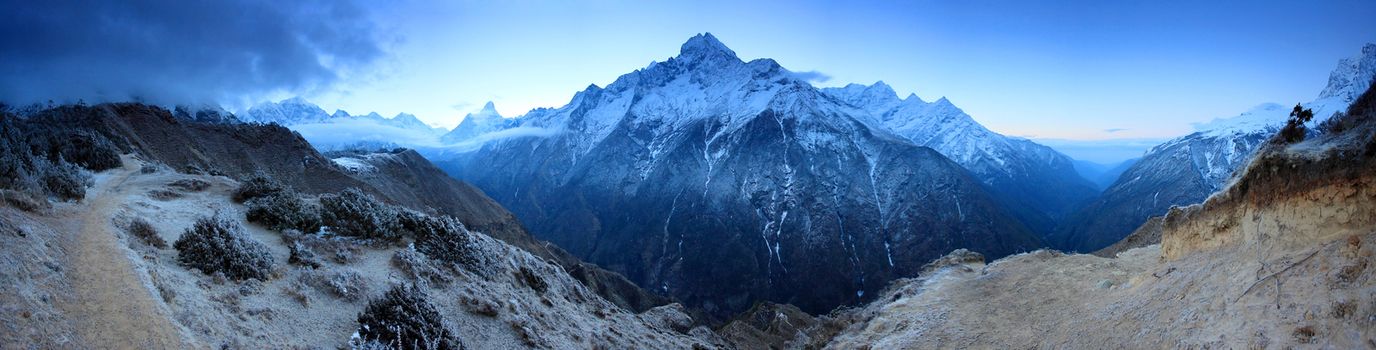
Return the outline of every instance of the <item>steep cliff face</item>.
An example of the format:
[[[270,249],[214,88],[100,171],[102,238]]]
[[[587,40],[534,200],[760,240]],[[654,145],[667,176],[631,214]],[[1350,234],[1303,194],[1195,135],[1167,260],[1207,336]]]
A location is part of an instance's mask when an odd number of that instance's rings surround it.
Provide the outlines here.
[[[1162,250],[1168,260],[1176,258],[1229,245],[1251,246],[1264,241],[1268,249],[1289,249],[1364,233],[1376,225],[1376,127],[1371,121],[1376,115],[1376,97],[1368,90],[1342,115],[1318,135],[1297,144],[1287,145],[1273,138],[1229,186],[1199,205],[1171,209],[1164,221]]]

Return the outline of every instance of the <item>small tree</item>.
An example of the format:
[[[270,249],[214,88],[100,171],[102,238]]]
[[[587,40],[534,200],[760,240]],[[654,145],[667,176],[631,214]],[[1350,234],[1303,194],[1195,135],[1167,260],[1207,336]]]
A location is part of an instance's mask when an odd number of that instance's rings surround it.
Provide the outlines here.
[[[1290,114],[1286,124],[1280,132],[1280,138],[1286,143],[1294,143],[1304,140],[1306,133],[1305,123],[1309,122],[1313,118],[1314,114],[1312,110],[1304,108],[1301,104],[1297,104]]]

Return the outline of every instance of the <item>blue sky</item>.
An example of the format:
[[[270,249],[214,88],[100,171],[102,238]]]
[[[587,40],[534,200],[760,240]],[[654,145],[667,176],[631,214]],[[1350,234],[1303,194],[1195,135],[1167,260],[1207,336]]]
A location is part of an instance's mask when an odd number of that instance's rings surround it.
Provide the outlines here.
[[[533,1],[470,2],[441,5],[414,2],[376,11],[404,40],[393,48],[380,77],[369,81],[341,83],[339,92],[314,96],[320,103],[350,110],[409,111],[434,124],[455,125],[464,113],[492,99],[504,115],[521,114],[534,107],[558,107],[588,84],[605,85],[622,74],[677,54],[679,44],[697,32],[711,32],[745,59],[771,57],[794,71],[816,70],[832,77],[822,87],[885,80],[903,95],[911,91],[928,100],[946,96],[992,130],[1018,136],[1080,140],[1166,138],[1187,134],[1193,123],[1238,114],[1262,102],[1292,103],[1312,99],[1322,88],[1336,60],[1356,54],[1362,44],[1376,39],[1376,1],[1272,2],[1073,1],[1045,2],[971,1],[835,2],[743,2],[733,1],[651,2],[627,1],[557,2]]]
[[[1194,123],[1235,115],[1265,101],[1286,104],[1310,100],[1320,91],[1337,59],[1357,54],[1363,43],[1376,41],[1376,1],[848,1],[542,1],[362,2],[315,0],[280,2],[261,0],[215,3],[162,0],[31,2],[0,0],[9,10],[0,13],[0,98],[14,101],[74,98],[220,103],[236,109],[258,101],[302,95],[331,110],[338,108],[352,112],[413,113],[426,122],[449,127],[490,99],[505,116],[519,115],[535,107],[558,107],[589,84],[605,85],[620,75],[675,55],[680,44],[696,33],[711,32],[743,58],[773,58],[793,71],[818,71],[830,77],[820,87],[884,80],[902,94],[914,93],[928,101],[945,96],[994,131],[1037,139],[1088,140],[1155,140],[1187,134]]]

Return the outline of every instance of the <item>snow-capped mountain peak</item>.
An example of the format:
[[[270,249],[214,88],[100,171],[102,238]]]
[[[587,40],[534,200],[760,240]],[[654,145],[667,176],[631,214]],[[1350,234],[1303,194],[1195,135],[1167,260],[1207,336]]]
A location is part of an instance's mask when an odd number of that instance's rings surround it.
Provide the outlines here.
[[[691,38],[681,46],[680,54],[677,59],[693,62],[710,59],[724,59],[739,60],[735,52],[727,47],[710,33],[702,33]]]
[[[1370,86],[1372,77],[1376,75],[1376,44],[1368,43],[1363,47],[1360,55],[1340,60],[1337,68],[1331,72],[1328,84],[1318,97],[1320,99],[1336,98],[1349,102],[1353,100]]]
[[[493,102],[488,101],[481,110],[466,115],[456,127],[441,137],[441,141],[448,143],[462,142],[484,134],[500,130],[509,127],[514,126],[514,120],[506,119],[501,116],[497,111]]]

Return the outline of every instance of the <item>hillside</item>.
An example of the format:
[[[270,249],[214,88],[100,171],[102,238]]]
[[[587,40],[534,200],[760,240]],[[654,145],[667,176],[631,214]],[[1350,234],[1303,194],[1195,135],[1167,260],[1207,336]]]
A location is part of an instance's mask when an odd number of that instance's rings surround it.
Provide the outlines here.
[[[165,348],[227,346],[234,348],[289,344],[346,344],[361,309],[396,285],[417,284],[464,344],[502,347],[559,344],[622,347],[681,347],[714,341],[706,329],[687,339],[692,320],[680,307],[660,306],[668,301],[644,292],[619,276],[580,262],[529,237],[513,216],[472,187],[448,177],[412,151],[356,156],[388,160],[367,163],[379,174],[355,173],[318,153],[297,135],[280,126],[193,123],[177,119],[164,109],[135,104],[60,107],[22,119],[3,114],[5,160],[3,224],[6,257],[7,303],[17,310],[4,316],[10,328],[0,343],[65,347],[77,344]],[[354,188],[360,196],[383,199],[372,206],[397,213],[404,223],[417,217],[456,218],[446,231],[463,238],[479,265],[456,268],[414,253],[408,245],[330,235],[309,235],[264,224],[254,201],[238,203],[239,189],[257,180],[239,182],[264,175],[300,192],[305,204],[280,208],[316,208]],[[180,246],[168,247],[201,218],[223,218],[262,245],[273,268],[267,276],[238,283],[190,268]],[[66,159],[98,172],[71,170],[81,188],[73,201],[51,203],[25,184],[30,175],[41,176],[38,190],[68,188],[41,185],[56,178],[43,168],[47,157]],[[424,247],[434,236],[406,234],[405,239]],[[486,232],[516,242],[519,248],[488,236]],[[461,290],[447,282],[457,280],[469,285]],[[122,322],[131,313],[141,322]],[[150,223],[136,230],[135,221]]]
[[[1308,140],[1290,145],[1271,139],[1236,180],[1201,204],[1172,210],[1160,223],[1161,244],[1126,250],[1111,257],[1041,251],[1016,255],[985,264],[979,255],[960,250],[932,263],[919,278],[896,281],[872,304],[819,317],[779,313],[774,323],[802,324],[797,331],[745,320],[727,328],[748,330],[723,332],[727,338],[778,344],[785,348],[821,347],[841,349],[866,348],[1104,348],[1126,343],[1145,348],[1364,348],[1376,343],[1376,274],[1369,268],[1376,260],[1376,155],[1376,91],[1368,90],[1343,114]]]
[[[1291,109],[1288,105],[1266,103],[1233,117],[1216,119],[1208,123],[1197,125],[1198,131],[1166,142],[1154,147],[1128,169],[1098,197],[1071,215],[1048,241],[1054,247],[1065,250],[1087,252],[1102,248],[1125,237],[1150,217],[1163,215],[1171,206],[1197,204],[1204,201],[1208,195],[1221,189],[1255,154],[1264,141],[1279,130]],[[1358,55],[1340,60],[1330,73],[1328,83],[1315,99],[1302,104],[1316,113],[1309,126],[1314,127],[1343,110],[1368,88],[1376,72],[1376,44],[1366,44]]]

